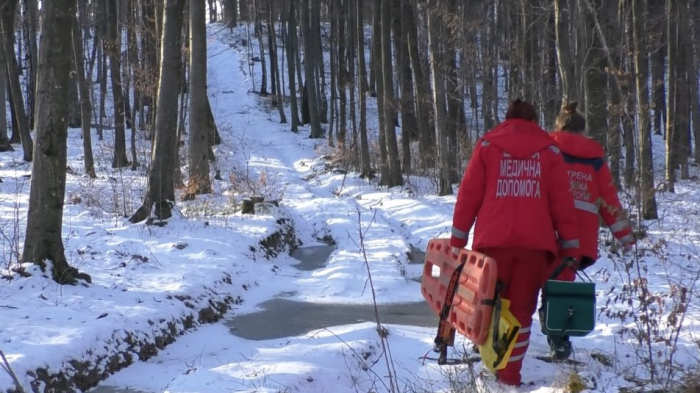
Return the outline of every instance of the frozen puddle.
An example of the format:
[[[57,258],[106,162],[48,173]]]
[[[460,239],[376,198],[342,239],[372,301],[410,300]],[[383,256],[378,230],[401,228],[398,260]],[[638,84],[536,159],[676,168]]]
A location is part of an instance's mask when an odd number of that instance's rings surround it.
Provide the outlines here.
[[[111,386],[98,386],[88,391],[91,393],[150,393],[139,390],[137,390],[126,388],[119,388]]]
[[[373,305],[311,303],[284,299],[273,299],[259,304],[264,310],[260,312],[240,315],[234,317],[223,322],[231,329],[231,334],[244,339],[258,341],[302,335],[311,331],[336,326],[371,321],[375,321]],[[438,319],[435,313],[431,310],[426,302],[386,304],[378,306],[379,319],[382,324],[390,324],[409,325],[423,327],[437,327]]]
[[[329,257],[338,248],[334,245],[316,245],[312,246],[308,246],[294,249],[289,254],[292,258],[296,259],[300,262],[291,266],[303,271],[311,271],[325,267]]]
[[[234,316],[224,322],[235,336],[249,340],[260,341],[302,335],[311,331],[341,325],[375,321],[374,305],[365,305],[334,303],[316,303],[277,298],[262,303],[258,306],[264,311]],[[419,327],[436,327],[438,318],[425,301],[411,303],[395,303],[378,305],[380,323],[418,326]],[[291,251],[290,256],[300,261],[294,267],[303,271],[311,271],[325,267],[330,256],[338,247],[324,244],[298,248]],[[417,249],[412,249],[412,255],[422,263],[425,254]]]

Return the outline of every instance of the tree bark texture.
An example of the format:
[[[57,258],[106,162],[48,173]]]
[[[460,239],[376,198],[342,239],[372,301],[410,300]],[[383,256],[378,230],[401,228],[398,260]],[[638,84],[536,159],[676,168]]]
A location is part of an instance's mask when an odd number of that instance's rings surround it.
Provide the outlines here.
[[[20,73],[15,52],[14,23],[18,0],[5,0],[0,6],[0,24],[2,40],[3,41],[8,78],[9,92],[11,99],[12,108],[16,121],[13,125],[13,135],[15,128],[21,140],[24,161],[28,162],[32,162],[33,146],[33,142],[30,133],[29,121],[25,110],[23,97],[20,82]]]
[[[188,141],[188,164],[189,173],[188,194],[193,195],[211,193],[211,187],[210,168],[208,154],[210,133],[208,125],[207,110],[207,62],[206,19],[205,6],[201,0],[189,0],[190,34],[190,62],[189,85],[190,104],[189,109],[190,115]]]
[[[90,91],[90,82],[86,79],[84,63],[83,57],[82,32],[78,19],[74,17],[71,22],[72,34],[72,45],[77,79],[78,83],[81,114],[81,123],[84,153],[84,169],[86,174],[92,178],[96,177],[91,140],[91,113],[92,109]]]
[[[181,71],[180,62],[182,41],[181,32],[185,4],[186,0],[166,0],[165,6],[159,78],[154,143],[152,153],[147,192],[143,204],[129,220],[133,223],[140,222],[148,218],[153,208],[155,208],[155,217],[159,219],[169,219],[172,215],[172,205],[175,201],[174,182],[174,168],[178,161],[177,154],[178,149],[176,136],[177,130],[179,83],[171,83],[181,77]]]
[[[658,219],[657,205],[655,196],[653,162],[651,130],[650,129],[648,74],[648,54],[646,42],[645,16],[646,0],[637,0],[632,2],[634,54],[635,59],[637,102],[639,114],[639,168],[641,180],[640,195],[642,206],[642,219]]]
[[[62,219],[66,182],[67,154],[67,131],[69,76],[71,65],[71,57],[66,55],[65,49],[72,47],[71,28],[76,9],[76,0],[55,0],[44,3],[43,33],[41,39],[38,69],[36,125],[37,137],[35,160],[33,164],[27,221],[27,232],[22,257],[22,262],[35,262],[45,269],[50,266],[53,279],[60,284],[75,284],[79,278],[91,282],[90,276],[79,272],[68,264],[65,254],[62,236]]]

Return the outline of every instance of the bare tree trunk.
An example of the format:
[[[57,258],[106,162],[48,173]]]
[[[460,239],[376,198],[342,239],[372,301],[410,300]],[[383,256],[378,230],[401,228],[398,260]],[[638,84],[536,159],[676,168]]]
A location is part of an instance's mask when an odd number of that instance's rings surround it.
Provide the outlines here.
[[[143,204],[129,220],[133,223],[140,222],[149,217],[152,209],[155,204],[155,216],[160,219],[169,219],[172,215],[172,206],[175,202],[174,183],[174,167],[177,161],[177,119],[179,84],[171,82],[181,77],[180,59],[182,42],[181,31],[183,19],[185,0],[166,0],[160,65],[158,98],[153,151],[147,191]]]
[[[259,48],[259,56],[262,72],[261,79],[260,96],[267,96],[268,93],[267,88],[267,69],[263,36],[263,29],[259,7],[260,0],[254,0],[255,14],[255,34],[258,40]]]
[[[611,94],[611,100],[609,110],[610,125],[607,136],[609,157],[610,170],[615,184],[618,188],[621,186],[620,168],[621,150],[622,143],[621,138],[622,133],[621,126],[622,118],[624,111],[624,107],[622,103],[622,98],[619,90],[614,90]],[[612,80],[613,76],[607,76]],[[612,84],[613,82],[608,82]]]
[[[314,58],[315,51],[313,38],[309,15],[310,10],[309,5],[309,0],[302,0],[300,5],[302,33],[303,35],[305,83],[306,92],[308,101],[311,130],[309,138],[322,138],[324,133],[321,127],[319,113],[318,100],[316,94],[316,81],[314,76],[314,72],[316,65],[315,63],[321,60]]]
[[[444,18],[443,28],[448,39],[443,40],[445,60],[445,78],[448,112],[448,137],[450,168],[450,179],[451,183],[457,183],[460,179],[459,146],[458,135],[464,135],[466,131],[464,127],[466,123],[464,116],[464,100],[457,73],[458,69],[456,47],[456,37],[459,33],[458,29],[459,23],[457,6],[455,0],[447,0],[447,13]]]
[[[666,92],[665,77],[666,67],[665,63],[668,52],[667,41],[666,20],[666,13],[664,4],[665,0],[651,0],[649,4],[650,29],[655,33],[649,35],[651,52],[652,98],[654,118],[653,117],[654,133],[662,136],[666,113]]]
[[[317,78],[316,86],[317,90],[316,96],[318,101],[319,115],[319,121],[323,124],[329,123],[328,114],[328,100],[326,94],[326,81],[325,62],[323,59],[323,54],[321,34],[321,0],[311,0],[310,27],[312,34],[315,64],[315,74]]]
[[[339,148],[344,152],[346,148],[347,126],[347,88],[349,81],[349,74],[347,68],[348,60],[347,62],[348,47],[347,42],[348,36],[351,36],[346,29],[348,22],[348,6],[347,2],[337,1],[338,29],[338,46],[337,83],[339,102],[339,122],[337,138]]]
[[[557,53],[562,89],[562,95],[564,99],[570,101],[579,100],[579,94],[574,64],[575,60],[574,53],[571,49],[570,35],[572,19],[572,10],[569,5],[568,0],[554,0],[556,34],[557,46],[558,49]]]
[[[372,35],[370,45],[370,50],[369,79],[368,90],[371,96],[376,97],[378,88],[377,85],[377,63],[381,63],[380,43],[381,39],[377,36],[380,32],[381,4],[381,0],[374,0],[372,3],[373,11],[372,18],[373,16],[372,25]],[[363,38],[364,36],[364,24],[363,26]]]
[[[137,120],[136,115],[138,111],[141,118],[143,110],[140,88],[143,84],[143,79],[140,71],[137,38],[138,8],[134,8],[135,4],[128,2],[126,6],[127,10],[128,29],[127,34],[127,52],[129,67],[124,68],[131,71],[133,98],[134,100],[131,112],[131,120],[130,124],[131,134],[130,142],[131,154],[131,169],[136,170],[139,164],[138,159],[136,141]]]
[[[678,9],[677,0],[667,0],[667,9],[666,13],[667,19],[667,53],[668,93],[666,99],[666,106],[668,115],[666,118],[666,152],[665,161],[666,165],[665,176],[665,188],[667,192],[675,193],[675,171],[677,166],[678,160],[676,148],[677,132],[683,132],[679,128],[679,113],[677,105],[677,94],[679,78],[678,75],[678,21],[677,23]]]
[[[380,184],[386,184],[389,188],[393,187],[403,185],[403,180],[399,156],[395,125],[395,118],[396,114],[394,98],[394,86],[392,64],[391,20],[392,0],[382,0],[381,16],[381,53],[382,75],[385,127],[385,133],[388,157],[389,173],[389,179],[380,179]]]
[[[346,55],[347,69],[347,81],[349,89],[349,100],[351,127],[351,138],[352,140],[350,150],[351,158],[351,162],[355,170],[360,170],[361,166],[360,151],[360,139],[357,121],[356,87],[359,86],[359,78],[355,71],[356,67],[355,64],[357,44],[356,45],[357,35],[356,31],[357,25],[357,14],[353,3],[345,2],[346,10],[348,18],[347,22],[348,24],[347,57]]]
[[[337,101],[337,78],[338,74],[337,70],[338,54],[337,46],[338,38],[338,13],[336,9],[336,5],[334,0],[330,0],[329,5],[330,33],[329,38],[329,59],[331,72],[330,73],[330,99],[331,103],[330,108],[330,119],[328,129],[327,127],[328,135],[327,133],[328,146],[335,147],[334,135],[333,134],[337,116],[335,111],[337,106],[333,104]],[[322,54],[322,50],[316,53],[318,54]]]
[[[98,48],[98,78],[100,87],[99,108],[97,123],[97,128],[98,140],[102,142],[104,134],[103,130],[104,126],[104,120],[106,116],[107,75],[108,70],[106,57],[105,42],[107,38],[107,31],[106,0],[95,2],[96,11],[95,12],[96,26],[95,44]]]
[[[215,22],[217,21],[216,2],[215,0],[208,0],[209,10],[209,17],[211,22]],[[205,24],[206,22],[206,15],[205,17]]]
[[[691,43],[689,44],[690,52],[688,59],[688,68],[689,86],[698,86],[698,73],[700,45],[697,44],[700,37],[700,2],[696,2],[691,3],[689,15],[692,15],[691,21],[692,25],[691,32]],[[694,160],[696,164],[700,164],[700,99],[698,89],[690,88],[691,107],[694,142]]]
[[[91,140],[91,106],[90,83],[85,76],[82,39],[82,29],[77,18],[73,16],[71,25],[72,27],[72,44],[74,56],[74,61],[78,83],[80,97],[81,119],[81,123],[84,153],[84,169],[86,174],[92,178],[96,177]]]
[[[434,87],[433,94],[433,100],[434,110],[438,139],[437,151],[439,160],[439,174],[438,195],[451,195],[453,192],[450,176],[447,116],[445,100],[445,78],[443,72],[443,61],[439,43],[439,31],[440,23],[438,15],[440,4],[440,0],[429,0],[428,5],[428,35],[430,50],[432,78]]]
[[[561,96],[559,93],[557,85],[557,72],[558,74],[557,59],[556,31],[554,7],[550,6],[546,20],[546,27],[544,37],[545,41],[544,54],[546,58],[545,72],[546,84],[548,98],[544,105],[545,127],[549,127],[553,128],[554,122],[559,110]]]
[[[274,76],[274,80],[276,84],[276,97],[278,110],[281,124],[286,124],[287,122],[286,116],[284,112],[284,91],[283,91],[280,79],[280,74],[278,58],[277,41],[275,32],[274,23],[273,5],[270,1],[268,5],[268,38],[270,42],[270,59],[272,74]]]
[[[7,72],[4,45],[0,44],[0,152],[10,151],[14,150],[8,137],[8,126],[6,114],[7,113],[6,100]]]
[[[38,35],[38,9],[37,0],[24,0],[25,21],[24,19],[25,26],[27,49],[27,92],[27,117],[29,121],[29,129],[34,130],[34,124],[35,98],[34,96],[36,89],[36,73],[38,61],[37,46],[37,42],[36,38]]]
[[[107,41],[105,41],[106,49],[109,54],[111,83],[114,106],[114,135],[115,141],[112,168],[121,168],[129,165],[126,150],[126,142],[124,118],[124,101],[121,76],[121,31],[119,24],[117,0],[107,0]]]
[[[22,262],[32,262],[40,265],[43,271],[50,260],[53,280],[61,284],[76,284],[79,279],[91,282],[91,277],[70,266],[65,256],[62,234],[64,197],[66,184],[67,148],[68,87],[71,64],[70,56],[66,56],[65,49],[72,47],[71,28],[76,9],[76,0],[56,0],[43,3],[44,10],[43,31],[40,47],[40,63],[38,69],[37,111],[36,124],[38,153],[32,171],[26,235],[22,258]]]
[[[154,124],[153,121],[154,105],[156,100],[158,76],[158,57],[159,55],[156,34],[158,30],[155,24],[155,5],[154,0],[141,0],[142,29],[141,38],[141,57],[143,61],[142,70],[142,85],[140,92],[141,108],[148,105],[149,114],[148,118],[141,120],[144,116],[140,114],[140,128],[147,130],[146,135],[146,139],[150,139]]]
[[[595,21],[603,6],[603,0],[586,0],[591,2],[593,10],[587,7],[584,13],[586,30],[588,33],[587,42],[591,43],[587,50],[586,63],[584,64],[585,76],[585,84],[587,123],[588,133],[605,148],[607,145],[608,124],[607,122],[608,118],[607,77],[604,70],[609,67],[600,37],[596,30]]]
[[[411,141],[414,135],[417,137],[417,121],[415,113],[413,90],[413,86],[411,75],[410,63],[408,59],[408,45],[406,41],[406,34],[403,33],[401,23],[401,0],[392,0],[392,26],[394,41],[396,70],[398,71],[399,91],[400,92],[399,109],[401,116],[402,167],[403,172],[407,174],[412,174],[411,155]]]
[[[406,33],[406,40],[408,44],[408,54],[415,83],[414,86],[414,94],[417,105],[417,117],[420,137],[419,144],[419,149],[423,167],[428,168],[434,167],[435,147],[435,138],[430,126],[429,118],[430,116],[430,106],[432,102],[430,95],[430,85],[425,79],[418,46],[417,27],[415,15],[418,14],[414,6],[402,1],[402,28]]]
[[[228,28],[233,28],[237,26],[238,6],[238,0],[224,0],[224,18]]]
[[[689,72],[695,72],[695,69],[691,68],[694,64],[690,60],[692,56],[692,47],[689,42],[691,35],[689,24],[689,18],[684,16],[689,14],[688,3],[691,0],[679,0],[678,5],[677,21],[678,47],[677,71],[676,112],[678,117],[676,141],[678,152],[678,159],[677,163],[680,167],[680,178],[684,180],[690,178],[688,162],[691,152],[690,107],[691,95],[690,90],[692,85],[690,85],[691,78],[687,77]]]
[[[210,169],[208,155],[210,134],[207,120],[207,59],[206,20],[205,7],[201,0],[189,0],[190,34],[190,64],[189,83],[190,105],[189,110],[190,114],[188,142],[188,163],[189,173],[188,194],[193,199],[194,195],[211,193]]]
[[[72,72],[70,75],[69,86],[69,104],[68,127],[71,128],[76,128],[81,126],[81,105],[80,103],[78,83],[75,73]],[[71,67],[75,69],[75,66]]]
[[[298,132],[298,127],[300,123],[298,106],[297,93],[295,75],[295,59],[298,55],[296,12],[295,0],[289,0],[288,25],[287,46],[288,78],[289,82],[291,109],[291,131]]]
[[[18,0],[6,0],[0,6],[0,26],[2,29],[2,33],[6,64],[8,76],[9,91],[16,121],[13,125],[13,131],[17,128],[22,144],[24,161],[31,162],[33,154],[33,143],[30,132],[28,119],[25,111],[24,100],[21,90],[18,63],[15,55],[14,22]]]
[[[649,121],[648,66],[647,62],[648,56],[646,41],[645,16],[646,0],[637,0],[632,3],[635,67],[636,73],[637,102],[639,114],[639,168],[641,175],[640,197],[642,204],[642,219],[658,219],[657,205],[655,197],[653,161],[651,133]]]
[[[357,35],[357,58],[359,85],[359,97],[360,123],[359,127],[361,167],[361,177],[368,178],[373,178],[372,172],[368,138],[367,125],[366,98],[368,91],[365,60],[364,12],[364,0],[356,0],[356,27],[355,32]]]
[[[628,93],[628,97],[623,97],[626,104],[626,114],[624,114],[622,123],[624,132],[623,138],[625,149],[625,158],[624,183],[626,187],[632,189],[637,186],[637,178],[634,171],[638,170],[637,165],[638,152],[636,151],[635,138],[635,126],[634,115],[637,107],[636,102],[636,81],[634,72],[634,58],[629,58],[627,67]],[[632,35],[631,31],[628,36]],[[632,44],[632,39],[629,44]]]

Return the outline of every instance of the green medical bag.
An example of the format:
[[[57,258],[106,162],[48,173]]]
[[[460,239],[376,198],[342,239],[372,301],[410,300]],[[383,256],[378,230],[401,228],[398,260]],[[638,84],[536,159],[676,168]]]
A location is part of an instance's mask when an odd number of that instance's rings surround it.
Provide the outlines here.
[[[543,331],[550,336],[585,336],[594,330],[596,319],[596,303],[595,284],[591,282],[570,282],[550,279],[545,284],[543,288],[543,300],[541,320]]]

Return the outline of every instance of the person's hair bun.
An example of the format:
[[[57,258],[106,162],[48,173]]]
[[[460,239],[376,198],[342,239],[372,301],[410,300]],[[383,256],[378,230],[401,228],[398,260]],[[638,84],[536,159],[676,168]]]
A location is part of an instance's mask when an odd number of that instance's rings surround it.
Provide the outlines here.
[[[572,114],[576,112],[578,104],[578,103],[576,100],[565,105],[563,109],[567,112]]]

